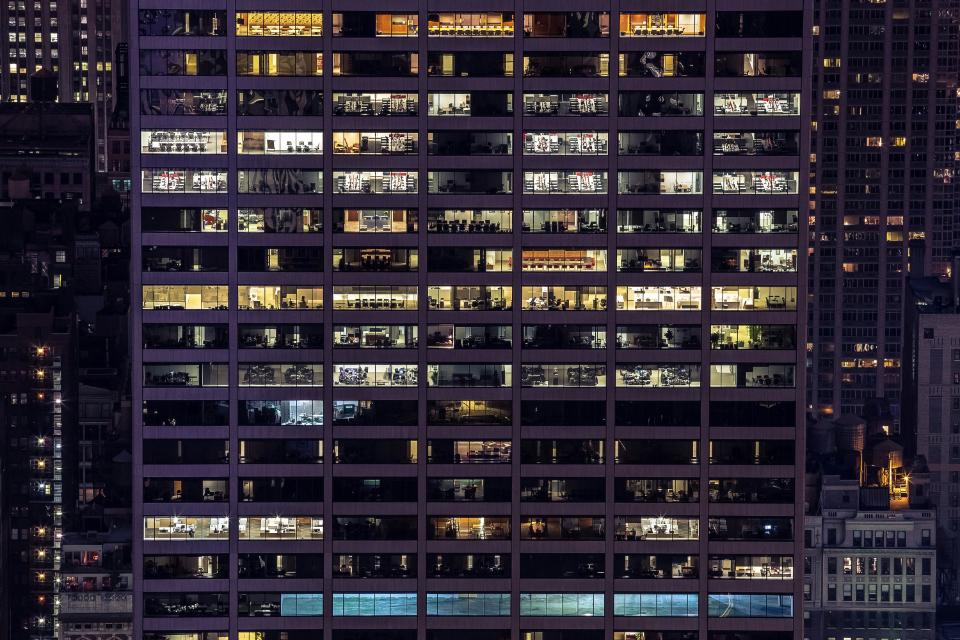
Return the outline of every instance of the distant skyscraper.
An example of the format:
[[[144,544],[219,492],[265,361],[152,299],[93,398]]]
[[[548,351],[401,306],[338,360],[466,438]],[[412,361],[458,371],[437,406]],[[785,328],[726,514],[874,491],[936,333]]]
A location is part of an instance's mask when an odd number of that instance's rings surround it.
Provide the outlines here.
[[[815,3],[814,16],[813,141],[811,147],[811,222],[813,258],[809,270],[811,366],[808,401],[814,413],[862,415],[864,402],[879,396],[889,400],[899,410],[903,343],[903,310],[908,263],[931,276],[949,271],[951,250],[958,242],[957,210],[958,76],[960,64],[960,0],[870,2],[821,0]]]
[[[59,102],[93,102],[96,136],[96,169],[101,172],[108,171],[107,131],[115,104],[113,65],[115,45],[126,40],[128,22],[127,3],[123,0],[2,0],[0,7],[0,34],[3,44],[0,48],[0,102],[27,102],[31,100],[30,76],[42,71],[56,76]]]
[[[331,640],[787,640],[800,636],[804,361],[809,121],[810,13],[802,0],[720,2],[645,10],[632,2],[472,0],[435,13],[423,2],[318,3],[205,1],[194,8],[142,0],[132,16],[133,243],[134,447],[134,636],[163,640]]]

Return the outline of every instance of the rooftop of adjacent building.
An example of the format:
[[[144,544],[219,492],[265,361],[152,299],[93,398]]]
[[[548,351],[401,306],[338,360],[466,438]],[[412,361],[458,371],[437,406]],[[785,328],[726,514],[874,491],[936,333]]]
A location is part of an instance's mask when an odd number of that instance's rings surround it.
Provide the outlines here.
[[[94,132],[92,105],[87,103],[28,103],[0,103],[0,159],[13,157],[18,158],[87,156],[91,151]]]
[[[829,475],[821,477],[819,485],[819,510],[817,515],[828,513],[845,513],[847,518],[857,518],[876,519],[876,514],[883,514],[882,519],[913,520],[922,519],[927,520],[932,519],[932,507],[925,504],[911,504],[906,498],[902,501],[891,499],[886,487],[870,486],[862,486],[858,480]]]
[[[921,314],[960,314],[960,251],[953,256],[951,269],[945,277],[928,276],[909,278],[908,283],[916,311]]]
[[[0,342],[19,343],[33,339],[54,339],[58,336],[68,336],[73,333],[75,326],[75,318],[69,313],[63,315],[59,314],[56,306],[51,304],[45,306],[41,302],[36,308],[19,310],[13,313],[8,312],[0,313]]]
[[[45,291],[54,297],[92,295],[105,298],[104,306],[116,308],[117,313],[126,313],[129,276],[129,234],[128,215],[118,207],[114,208],[107,203],[90,211],[79,210],[75,201],[46,199],[26,199],[12,202],[0,202],[0,221],[5,231],[0,237],[0,305],[7,307],[35,306],[30,299]],[[78,312],[90,305],[79,304],[79,299],[73,298]]]
[[[806,505],[807,515],[817,515],[828,509],[886,511],[897,511],[915,508],[929,509],[929,497],[927,487],[929,476],[926,462],[921,456],[911,461],[906,458],[904,445],[891,437],[885,425],[889,423],[888,416],[881,407],[876,407],[864,417],[845,415],[835,419],[824,418],[809,421],[807,426]]]

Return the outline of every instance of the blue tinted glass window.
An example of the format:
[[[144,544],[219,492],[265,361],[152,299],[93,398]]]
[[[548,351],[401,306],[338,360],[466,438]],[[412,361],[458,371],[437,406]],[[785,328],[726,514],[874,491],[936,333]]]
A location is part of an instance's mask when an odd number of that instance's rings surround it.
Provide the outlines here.
[[[621,616],[660,617],[696,617],[698,608],[698,594],[670,593],[634,593],[632,594],[614,594],[614,615]]]
[[[510,616],[510,610],[511,598],[509,593],[427,593],[427,616]]]
[[[285,593],[281,594],[280,611],[280,616],[323,616],[323,595],[319,593],[299,593],[293,594]]]
[[[520,598],[520,616],[560,616],[564,617],[577,616],[604,616],[604,594],[600,593],[521,593]]]
[[[708,598],[708,616],[713,617],[761,617],[788,618],[793,616],[793,599],[792,595],[766,594],[710,594]]]
[[[416,616],[417,600],[416,593],[336,593],[333,597],[333,616]]]

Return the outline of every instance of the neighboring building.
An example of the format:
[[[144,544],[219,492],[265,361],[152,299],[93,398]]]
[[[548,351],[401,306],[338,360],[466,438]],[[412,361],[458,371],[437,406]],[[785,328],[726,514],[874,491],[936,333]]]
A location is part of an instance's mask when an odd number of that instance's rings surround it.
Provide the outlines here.
[[[61,640],[132,640],[132,611],[131,532],[127,529],[117,529],[106,534],[72,534],[64,536],[61,598]]]
[[[9,536],[2,574],[10,612],[8,627],[0,631],[4,639],[54,640],[57,636],[60,609],[59,584],[61,577],[61,542],[67,510],[72,508],[73,479],[69,471],[77,462],[72,459],[71,432],[76,404],[76,321],[72,315],[59,316],[53,306],[46,311],[10,310],[9,299],[0,303],[0,318],[4,319],[0,333],[0,419],[5,426],[8,458],[4,476],[6,509]]]
[[[131,189],[130,162],[130,119],[129,114],[130,104],[129,81],[129,48],[126,42],[117,45],[115,57],[116,91],[116,104],[108,126],[107,137],[109,160],[104,177],[108,182],[109,188],[120,196],[125,208],[129,208],[129,193]]]
[[[89,210],[92,204],[95,180],[93,171],[94,135],[91,105],[46,103],[8,104],[0,103],[0,201],[37,199],[52,200],[71,200],[80,210]]]
[[[885,397],[898,417],[905,336],[903,310],[909,259],[913,275],[945,275],[958,240],[957,156],[958,82],[960,75],[960,0],[934,0],[925,3],[820,1],[815,11],[813,104],[810,116],[816,118],[811,149],[811,238],[809,332],[811,346],[808,403],[816,415],[862,414],[864,403],[876,397]],[[909,242],[922,238],[924,249],[910,247]],[[899,419],[892,424],[894,431],[900,428]]]
[[[72,4],[71,8],[80,24],[79,38],[74,38],[71,43],[73,48],[70,93],[72,99],[63,101],[92,103],[94,110],[96,153],[96,171],[101,172],[109,171],[113,163],[108,140],[113,114],[121,99],[127,100],[128,96],[121,96],[116,87],[120,74],[113,68],[117,63],[115,56],[117,46],[128,41],[127,27],[129,23],[128,4],[125,0],[81,0]],[[66,91],[61,90],[61,96],[65,96]]]
[[[131,517],[131,464],[127,294],[124,281],[122,298],[114,298],[112,294],[120,283],[113,281],[112,257],[129,269],[126,255],[110,255],[112,223],[100,223],[97,233],[78,234],[75,253],[75,291],[88,291],[74,296],[81,323],[79,343],[79,376],[75,480],[77,487],[77,515],[67,524],[68,540],[63,549],[68,561],[72,550],[79,553],[80,566],[75,576],[64,572],[60,640],[126,640],[132,638]],[[103,256],[103,261],[89,259],[92,255]]]
[[[72,234],[76,212],[71,204],[62,206],[53,201],[29,201],[0,208],[0,219],[6,232],[0,236],[0,421],[5,427],[6,464],[3,470],[5,548],[2,577],[8,612],[0,636],[4,640],[43,640],[56,638],[59,612],[58,591],[61,535],[74,504],[75,486],[71,470],[75,465],[73,444],[76,404],[77,328],[67,291],[72,277]]]
[[[805,518],[805,599],[804,610],[809,625],[806,637],[827,640],[857,637],[898,638],[905,640],[932,640],[935,636],[935,614],[937,602],[936,515],[932,508],[891,509],[865,495],[870,489],[861,488],[857,480],[826,475],[822,482],[819,513]]]
[[[9,580],[3,579],[0,583],[0,638],[5,640],[9,638],[12,625],[12,612],[10,606],[10,595],[12,585]],[[0,514],[7,514],[7,460],[9,456],[7,438],[1,438],[0,443]],[[8,555],[7,542],[10,537],[11,524],[9,518],[0,516],[0,566],[6,567],[8,563]]]
[[[942,621],[938,623],[937,638],[939,640],[957,640],[960,636],[960,623],[952,621],[946,622]]]
[[[29,103],[42,99],[31,86],[31,79],[40,74],[50,78],[52,89],[43,91],[43,99],[66,103],[88,103],[92,105],[96,168],[100,172],[107,171],[110,164],[107,143],[107,131],[117,98],[114,86],[115,45],[126,41],[128,20],[127,3],[121,0],[73,0],[69,2],[54,0],[6,0],[0,7],[0,37],[6,45],[0,49],[0,102]]]
[[[74,303],[80,320],[77,437],[77,515],[68,525],[71,546],[65,544],[65,553],[79,549],[83,558],[96,560],[97,553],[103,560],[103,567],[84,577],[81,586],[71,586],[65,578],[60,640],[126,640],[132,638],[131,512],[132,508],[129,373],[129,255],[127,239],[122,231],[124,216],[117,212],[98,212],[83,220],[74,243]]]
[[[86,510],[94,511],[99,517],[105,508],[121,509],[123,513],[122,522],[127,525],[130,515],[128,505],[131,499],[129,481],[123,482],[122,473],[129,470],[129,462],[123,464],[121,460],[129,456],[129,437],[121,420],[119,391],[81,384],[79,388],[78,450],[77,463],[78,504]],[[84,524],[81,520],[76,530],[83,532],[91,529],[97,522]],[[107,528],[116,527],[120,522],[108,523]],[[92,530],[104,529],[102,525]],[[92,514],[81,514],[89,518]],[[118,461],[117,456],[124,456]]]
[[[115,212],[81,212],[75,207],[79,200],[29,199],[0,206],[0,219],[5,230],[0,239],[0,421],[5,427],[0,478],[3,521],[2,595],[6,605],[0,636],[4,640],[51,640],[63,634],[64,605],[61,592],[68,580],[62,571],[62,538],[72,532],[108,536],[113,544],[125,537],[129,556],[130,504],[130,458],[127,360],[127,259]],[[80,617],[73,616],[74,630],[117,629],[114,609],[98,621],[89,602]],[[117,283],[117,273],[124,274],[124,283]],[[130,614],[124,623],[129,634]]]
[[[293,3],[175,5],[142,0],[131,20],[133,155],[132,228],[134,551],[134,637],[160,639],[371,640],[641,640],[788,640],[800,635],[801,560],[807,223],[811,14],[802,0],[722,2],[649,10],[607,0],[568,2],[478,0],[436,14],[427,2]]]
[[[946,605],[956,605],[960,600],[960,589],[957,582],[960,577],[960,294],[953,285],[960,280],[942,281],[935,278],[918,278],[910,280],[910,294],[906,307],[908,337],[905,354],[904,399],[904,418],[914,429],[917,454],[925,459],[931,474],[931,498],[937,509],[941,580],[939,598]]]

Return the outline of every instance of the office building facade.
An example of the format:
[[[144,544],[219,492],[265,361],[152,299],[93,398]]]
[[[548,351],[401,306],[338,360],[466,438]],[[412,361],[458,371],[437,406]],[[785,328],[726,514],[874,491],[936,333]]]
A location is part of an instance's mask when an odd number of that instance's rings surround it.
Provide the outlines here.
[[[802,492],[807,176],[810,12],[804,2],[689,2],[678,8],[607,0],[323,3],[143,0],[131,9],[131,73],[132,267],[134,446],[134,636],[156,640],[351,638],[706,639],[795,637],[800,631]]]
[[[907,277],[947,275],[957,237],[956,212],[957,126],[960,16],[957,0],[935,0],[931,2],[816,2],[814,22],[813,137],[811,145],[811,240],[809,341],[812,345],[808,400],[811,410],[821,415],[863,414],[865,403],[879,396],[889,401],[895,414],[899,414],[904,340],[903,307]],[[898,416],[891,428],[901,428]]]

